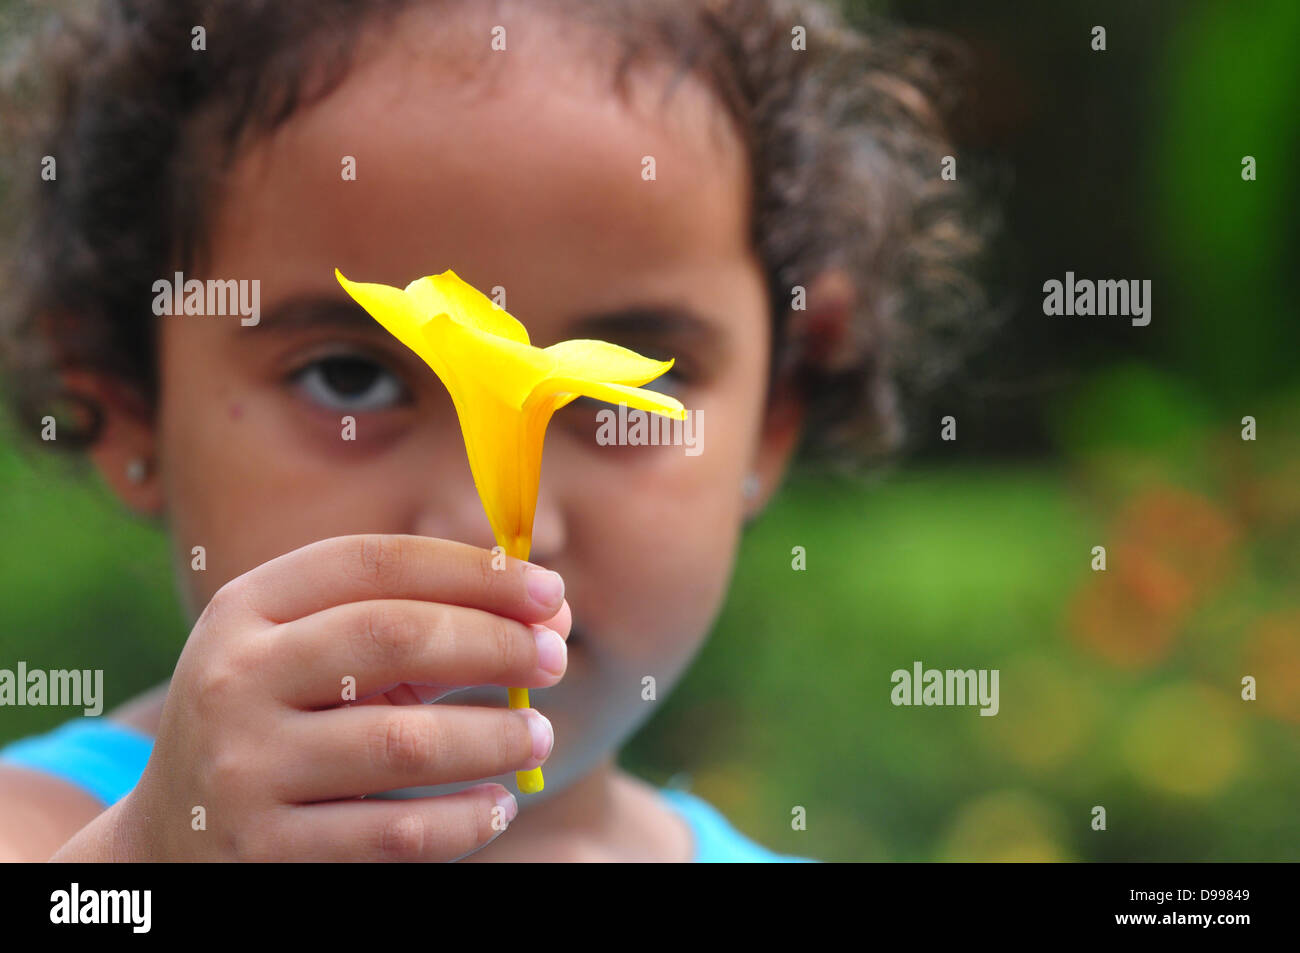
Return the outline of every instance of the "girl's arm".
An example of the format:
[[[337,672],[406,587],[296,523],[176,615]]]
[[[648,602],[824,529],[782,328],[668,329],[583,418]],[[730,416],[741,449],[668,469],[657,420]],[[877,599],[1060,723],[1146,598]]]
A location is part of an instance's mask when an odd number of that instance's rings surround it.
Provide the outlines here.
[[[48,860],[93,820],[100,819],[108,813],[101,802],[80,787],[60,778],[16,765],[0,764],[0,862]],[[163,683],[136,696],[105,715],[107,719],[125,724],[149,735],[155,734],[169,683]]]
[[[14,765],[0,765],[0,862],[45,862],[89,823],[104,812],[104,807],[96,798],[70,783],[37,771]]]

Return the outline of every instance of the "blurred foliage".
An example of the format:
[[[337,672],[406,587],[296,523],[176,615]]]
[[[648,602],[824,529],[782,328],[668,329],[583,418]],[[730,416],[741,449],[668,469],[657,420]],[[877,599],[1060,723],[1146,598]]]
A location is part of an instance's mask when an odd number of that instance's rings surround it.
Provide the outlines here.
[[[0,441],[0,638],[0,667],[12,669],[20,658],[32,668],[104,669],[105,711],[169,677],[187,633],[177,601],[165,540],[161,531],[126,517],[106,489],[68,466],[68,461],[15,451],[17,434]],[[0,709],[0,742],[54,727],[69,717],[67,709],[11,707]]]
[[[1300,336],[1291,301],[1296,235],[1299,74],[1291,63],[1300,5],[1290,1],[1065,3],[902,0],[870,6],[959,36],[972,52],[967,104],[955,119],[960,171],[987,182],[1006,212],[1006,235],[996,252],[1008,267],[994,293],[1015,307],[1001,334],[928,406],[918,408],[920,459],[867,483],[806,478],[789,486],[745,537],[728,603],[697,663],[621,756],[624,765],[657,783],[690,785],[749,835],[776,850],[831,860],[1300,860],[1300,392],[1294,367]],[[104,667],[109,707],[168,676],[185,636],[161,531],[125,518],[94,481],[73,481],[56,462],[21,457],[0,440],[0,665]],[[1154,319],[1147,329],[1106,318],[1045,319],[1041,311],[1041,282],[1071,269],[1081,276],[1153,279]],[[889,674],[918,660],[933,668],[998,668],[1001,712],[982,718],[974,708],[893,707]],[[0,711],[0,742],[59,724],[60,710],[17,708]],[[944,444],[932,420],[957,413],[960,439]],[[1108,26],[1107,52],[1088,49],[1092,24]],[[1241,701],[1241,677],[1257,677],[1259,701]],[[1107,546],[1107,572],[1089,570],[1094,545]],[[1241,180],[1241,156],[1256,156],[1258,181]],[[1091,830],[1093,805],[1107,808],[1108,831]],[[1241,440],[1241,417],[1257,418],[1258,440]],[[807,831],[791,830],[791,808],[807,808]],[[807,548],[807,570],[791,569],[792,546]]]
[[[953,119],[959,166],[1006,209],[1006,238],[996,252],[1009,265],[993,296],[1013,308],[1005,327],[959,377],[913,414],[924,467],[873,488],[794,486],[747,539],[731,601],[695,670],[630,752],[638,768],[694,762],[693,782],[750,832],[778,849],[830,859],[1300,860],[1300,737],[1300,390],[1295,365],[1300,346],[1290,263],[1300,248],[1296,175],[1300,75],[1291,64],[1300,8],[1289,0],[1068,4],[911,1],[847,5],[856,17],[870,8],[958,36],[969,53],[964,104]],[[1046,319],[1041,310],[1041,282],[1070,270],[1081,276],[1153,279],[1154,319],[1145,329],[1107,318]],[[917,660],[935,668],[1000,668],[1003,705],[998,717],[981,719],[972,709],[891,707],[888,674]],[[949,412],[960,418],[958,442],[942,443],[935,420]],[[790,569],[791,546],[808,547],[808,575]],[[1108,571],[1090,571],[1091,546],[1107,545]],[[1107,51],[1089,50],[1092,25],[1107,26]],[[808,808],[808,831],[790,830],[791,806]],[[1258,679],[1259,701],[1241,701],[1241,677]],[[1092,806],[1108,808],[1108,831],[1090,829]],[[1243,416],[1256,417],[1258,440],[1240,439]],[[1241,179],[1242,156],[1256,157],[1258,179]],[[708,738],[710,754],[687,756],[697,739]]]
[[[662,765],[693,766],[680,781],[725,806],[741,829],[780,850],[838,860],[1300,860],[1300,823],[1290,807],[1300,795],[1300,618],[1300,431],[1245,443],[1236,428],[1199,431],[1176,403],[1164,404],[1166,431],[1185,435],[1176,452],[1160,457],[1121,438],[1108,444],[1093,434],[1057,466],[974,467],[911,471],[873,488],[816,484],[793,485],[747,538],[731,598],[713,638],[681,687],[629,752],[629,765],[652,774]],[[999,669],[1001,711],[990,719],[970,707],[892,707],[890,673],[918,661],[928,668]],[[1105,402],[1161,392],[1163,385],[1129,370],[1111,384],[1123,392],[1090,399]],[[1295,419],[1299,396],[1264,411],[1263,420]],[[790,812],[798,804],[808,811],[808,831],[791,831]],[[1240,700],[1243,675],[1257,678],[1259,701]],[[1106,545],[1107,571],[1090,570],[1093,545]],[[1095,804],[1108,810],[1106,833],[1089,827]],[[807,570],[792,570],[792,546],[807,548]]]

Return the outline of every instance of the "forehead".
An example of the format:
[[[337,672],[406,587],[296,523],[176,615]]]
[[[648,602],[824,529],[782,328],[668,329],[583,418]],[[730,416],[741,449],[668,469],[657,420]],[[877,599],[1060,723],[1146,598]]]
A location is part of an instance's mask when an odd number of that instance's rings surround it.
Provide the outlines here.
[[[366,38],[346,79],[329,97],[295,114],[275,134],[254,143],[232,168],[215,229],[227,272],[256,276],[273,254],[278,273],[312,267],[322,274],[291,277],[328,286],[335,264],[361,279],[397,284],[450,267],[480,287],[595,289],[608,277],[652,288],[675,270],[706,275],[753,262],[749,241],[749,174],[747,158],[722,104],[702,81],[690,76],[677,79],[669,63],[639,63],[628,75],[628,97],[619,95],[612,79],[619,41],[591,28],[535,14],[505,20],[505,51],[492,51],[492,24],[468,17],[450,24],[419,8]],[[355,162],[355,180],[341,174],[349,159]]]

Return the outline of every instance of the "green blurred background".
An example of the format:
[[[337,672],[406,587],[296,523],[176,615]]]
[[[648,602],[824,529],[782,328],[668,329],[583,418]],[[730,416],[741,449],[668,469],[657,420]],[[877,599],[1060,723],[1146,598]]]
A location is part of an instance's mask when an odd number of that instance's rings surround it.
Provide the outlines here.
[[[956,120],[958,174],[976,176],[1003,210],[992,295],[1010,315],[956,378],[912,409],[912,453],[866,480],[798,473],[746,538],[729,601],[715,634],[686,679],[623,753],[623,765],[656,783],[688,786],[717,805],[740,830],[775,850],[828,860],[1300,860],[1300,426],[1300,326],[1290,301],[1297,241],[1300,75],[1293,63],[1300,8],[1293,0],[1053,3],[921,0],[871,8],[960,38],[970,53],[969,81]],[[0,440],[0,666],[105,668],[109,707],[168,677],[185,633],[160,532],[125,518],[92,479],[14,450],[12,433]],[[1116,318],[1045,318],[1041,282],[1070,270],[1080,277],[1152,279],[1153,323],[1142,329]],[[929,667],[1000,670],[1001,712],[981,718],[973,708],[892,706],[890,672],[919,660]],[[55,726],[67,716],[59,708],[2,710],[0,742]],[[958,440],[939,441],[939,417],[957,416]],[[1089,570],[1094,545],[1107,546],[1108,571]],[[1241,676],[1258,679],[1258,701],[1241,700]],[[1092,26],[1107,27],[1107,51],[1090,50]],[[1257,418],[1258,440],[1240,439],[1244,415]],[[1093,806],[1107,808],[1107,831],[1091,829]],[[807,570],[792,570],[792,547],[806,547]],[[1242,181],[1244,155],[1256,157],[1257,180]],[[791,829],[796,805],[807,809],[807,830]]]

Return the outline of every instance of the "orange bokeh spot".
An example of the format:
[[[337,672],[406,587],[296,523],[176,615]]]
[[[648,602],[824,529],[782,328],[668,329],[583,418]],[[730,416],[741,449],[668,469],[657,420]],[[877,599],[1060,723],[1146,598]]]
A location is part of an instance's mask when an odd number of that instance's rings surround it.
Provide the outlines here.
[[[1081,645],[1115,665],[1137,667],[1152,664],[1165,656],[1173,643],[1186,606],[1190,603],[1193,591],[1185,579],[1152,553],[1131,545],[1124,545],[1113,551],[1113,565],[1122,565],[1124,569],[1098,573],[1085,584],[1071,603],[1069,629],[1072,636]]]
[[[1114,521],[1113,528],[1121,539],[1147,548],[1155,552],[1194,587],[1198,589],[1223,581],[1235,568],[1236,547],[1241,535],[1239,527],[1221,508],[1203,496],[1176,487],[1162,487],[1139,494],[1128,503]]]
[[[1254,626],[1244,649],[1242,676],[1251,675],[1256,679],[1257,704],[1270,715],[1289,722],[1300,723],[1300,609],[1271,614],[1263,618]]]
[[[1231,519],[1205,497],[1174,487],[1162,487],[1139,494],[1127,503],[1112,523],[1107,550],[1107,571],[1094,573],[1073,597],[1068,613],[1069,634],[1081,645],[1115,665],[1140,668],[1166,657],[1191,609],[1214,586],[1229,578],[1235,569],[1240,530]]]

